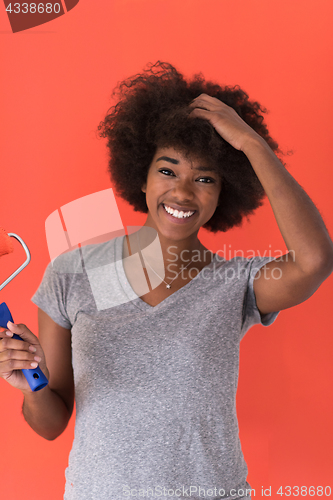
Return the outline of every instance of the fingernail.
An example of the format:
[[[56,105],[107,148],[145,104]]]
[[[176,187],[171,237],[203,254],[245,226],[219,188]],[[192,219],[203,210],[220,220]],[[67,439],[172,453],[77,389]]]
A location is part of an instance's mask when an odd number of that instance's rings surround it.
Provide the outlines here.
[[[36,348],[33,346],[29,346],[29,350],[32,352],[36,352]]]
[[[7,326],[9,322],[10,326],[18,326],[10,321],[8,321],[7,324]]]
[[[42,359],[38,356],[35,356],[34,359],[38,362],[42,361],[40,360]]]
[[[35,368],[39,365],[35,362],[32,362],[31,365],[32,368]]]
[[[13,335],[14,334],[10,331],[6,331],[6,333],[5,331],[6,335],[12,337]]]

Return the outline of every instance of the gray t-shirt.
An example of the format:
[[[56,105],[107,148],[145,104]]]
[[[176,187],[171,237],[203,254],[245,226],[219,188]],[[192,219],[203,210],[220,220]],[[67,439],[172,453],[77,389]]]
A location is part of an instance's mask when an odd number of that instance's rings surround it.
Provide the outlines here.
[[[276,319],[278,311],[261,317],[256,305],[252,281],[259,269],[274,258],[268,257],[223,259],[216,254],[212,262],[187,284],[154,307],[147,304],[134,292],[126,276],[122,260],[123,236],[105,243],[93,245],[64,254],[48,265],[41,284],[31,300],[61,326],[71,330],[76,407],[75,436],[66,471],[65,500],[121,500],[134,497],[148,498],[208,500],[250,498],[247,471],[239,439],[235,400],[238,378],[240,340],[251,326],[260,323],[267,327]]]

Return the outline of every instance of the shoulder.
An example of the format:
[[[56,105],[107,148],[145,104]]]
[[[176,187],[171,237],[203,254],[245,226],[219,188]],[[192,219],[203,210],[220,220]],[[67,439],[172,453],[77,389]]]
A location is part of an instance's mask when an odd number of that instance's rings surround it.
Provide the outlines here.
[[[75,275],[84,273],[84,270],[88,270],[103,266],[109,263],[113,263],[115,259],[115,243],[118,238],[115,238],[102,243],[86,245],[74,249],[60,255],[51,262],[48,267],[51,267],[54,272],[60,275],[65,274],[71,274]]]

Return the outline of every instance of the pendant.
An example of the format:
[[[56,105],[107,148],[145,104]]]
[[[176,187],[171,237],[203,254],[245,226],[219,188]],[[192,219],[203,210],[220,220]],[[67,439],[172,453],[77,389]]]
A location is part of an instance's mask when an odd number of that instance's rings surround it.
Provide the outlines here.
[[[168,283],[166,286],[167,289],[170,289],[171,287],[170,283],[169,285]]]

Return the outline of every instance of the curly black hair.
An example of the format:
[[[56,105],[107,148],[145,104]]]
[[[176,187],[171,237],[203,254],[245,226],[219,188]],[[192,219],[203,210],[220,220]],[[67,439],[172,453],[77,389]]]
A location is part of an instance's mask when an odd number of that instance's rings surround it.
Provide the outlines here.
[[[255,209],[262,205],[266,194],[248,159],[244,153],[234,148],[220,136],[208,121],[200,118],[188,118],[191,110],[188,106],[193,99],[204,93],[220,100],[235,110],[245,122],[253,128],[268,144],[274,152],[282,153],[277,144],[270,136],[262,114],[268,111],[257,102],[250,101],[248,95],[237,85],[233,87],[219,85],[210,81],[206,81],[201,73],[195,74],[191,80],[186,80],[170,63],[157,61],[155,64],[149,63],[144,71],[119,83],[112,95],[118,102],[108,110],[105,118],[98,126],[99,136],[108,139],[107,145],[110,153],[109,172],[118,194],[132,205],[135,211],[147,213],[146,195],[141,191],[141,187],[145,184],[149,168],[158,147],[173,147],[187,156],[204,159],[217,168],[222,180],[222,186],[217,207],[212,217],[203,227],[211,232],[226,231],[235,226],[240,226],[244,217],[253,213]]]

